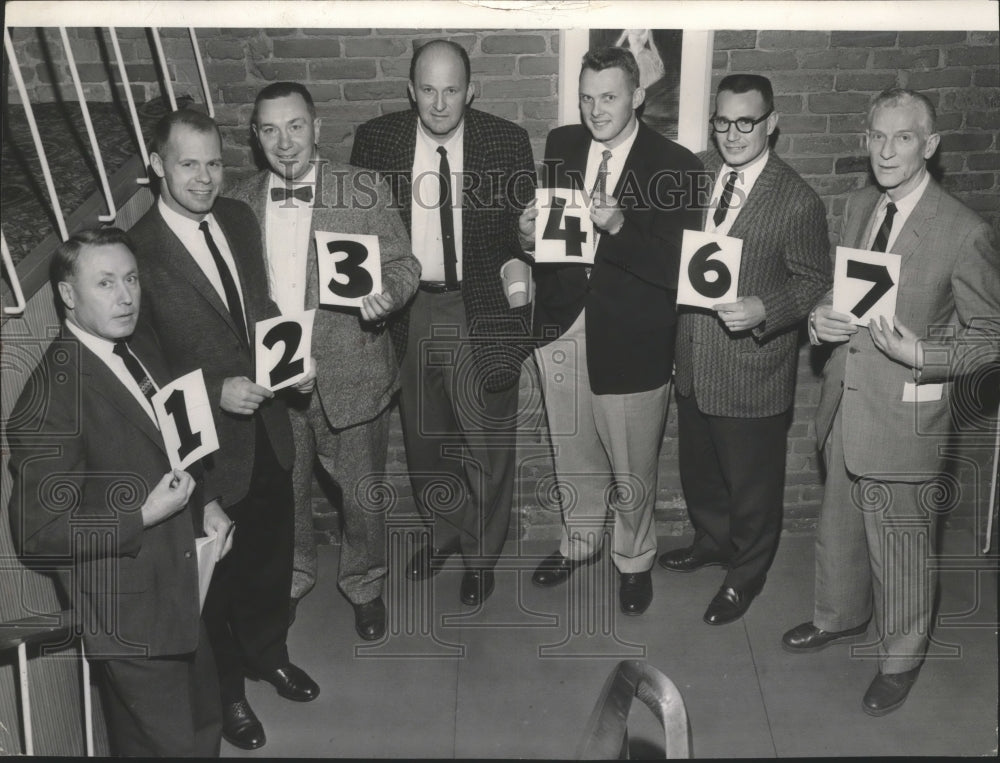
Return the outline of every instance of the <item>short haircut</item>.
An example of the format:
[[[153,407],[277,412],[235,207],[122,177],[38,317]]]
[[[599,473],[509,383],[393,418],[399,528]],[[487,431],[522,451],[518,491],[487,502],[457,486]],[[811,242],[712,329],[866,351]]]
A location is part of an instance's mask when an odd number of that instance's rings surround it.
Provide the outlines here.
[[[619,68],[624,72],[632,91],[640,86],[640,74],[638,65],[632,52],[625,48],[611,46],[586,52],[582,59],[581,73],[587,70],[598,72],[612,68]]]
[[[200,133],[213,132],[219,137],[221,144],[221,134],[217,124],[212,118],[197,110],[186,108],[181,108],[166,115],[158,121],[153,131],[152,151],[162,156],[169,141],[173,128],[178,125],[184,125]]]
[[[307,87],[298,82],[284,81],[270,84],[259,91],[255,99],[254,106],[250,121],[252,125],[258,126],[258,117],[259,107],[262,101],[278,99],[296,94],[300,95],[307,105],[311,118],[315,119],[316,111],[313,99]]]
[[[888,107],[918,105],[923,113],[922,125],[925,129],[928,136],[936,132],[936,111],[934,106],[927,96],[919,92],[898,87],[888,89],[876,96],[869,107],[866,119],[866,127],[870,128],[875,110],[881,107]]]
[[[459,44],[450,40],[442,39],[433,39],[421,45],[415,51],[410,64],[409,77],[410,83],[415,83],[415,75],[417,64],[421,56],[426,52],[437,49],[444,48],[450,50],[460,58],[464,68],[466,79],[466,86],[471,82],[471,64],[469,56],[466,50]]]
[[[49,266],[49,276],[50,284],[57,299],[57,303],[61,304],[58,294],[58,283],[71,280],[76,274],[76,265],[83,247],[98,247],[122,244],[127,247],[131,253],[135,251],[131,240],[126,232],[116,227],[84,229],[76,233],[58,246],[52,256]]]
[[[764,102],[765,111],[769,112],[774,110],[774,100],[772,84],[768,78],[761,75],[740,73],[728,75],[721,80],[718,86],[717,92],[731,92],[735,94],[742,94],[753,91],[760,93]]]

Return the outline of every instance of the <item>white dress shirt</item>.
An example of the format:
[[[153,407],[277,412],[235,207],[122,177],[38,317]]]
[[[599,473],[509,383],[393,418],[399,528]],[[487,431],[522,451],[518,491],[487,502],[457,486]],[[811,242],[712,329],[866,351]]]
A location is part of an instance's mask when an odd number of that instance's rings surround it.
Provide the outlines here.
[[[418,119],[412,176],[411,225],[413,254],[420,262],[422,267],[421,280],[443,282],[445,278],[440,213],[437,206],[440,198],[439,170],[441,158],[437,150],[439,145],[443,145],[447,152],[447,157],[452,177],[451,182],[457,279],[462,281],[462,175],[464,168],[464,119],[444,144],[432,139]]]
[[[605,193],[608,197],[613,197],[615,188],[621,177],[624,165],[635,141],[638,130],[638,119],[632,125],[632,131],[621,144],[611,150],[600,141],[592,140],[589,148],[584,179],[584,187],[587,194],[591,192],[597,179],[597,174],[603,159],[603,153],[607,150],[611,151],[611,155],[608,160]],[[596,250],[603,232],[595,227],[594,245]],[[588,267],[587,271],[588,277],[590,272]]]
[[[925,171],[924,176],[920,184],[900,200],[894,202],[896,209],[891,231],[887,241],[886,251],[891,252],[894,244],[907,219],[913,211],[927,187],[930,179],[930,173]],[[891,201],[884,192],[880,198],[876,208],[875,216],[867,240],[867,248],[871,250],[875,239],[885,217],[887,204]]]
[[[714,223],[714,212],[717,208],[729,174],[735,170],[725,162],[720,169],[713,190],[712,198],[705,224],[705,232],[727,235],[739,214],[742,207],[768,161],[769,149],[765,149],[760,156],[737,171],[737,177],[729,207],[726,212],[726,216],[717,228]]]
[[[272,201],[270,189],[287,187],[285,180],[272,172],[265,202],[266,258],[269,293],[283,315],[300,312],[304,309],[307,283],[307,261],[310,242],[311,222],[315,200],[316,167],[314,163],[301,179],[294,181],[294,188],[313,185],[313,202],[307,202],[293,197],[280,201]]]

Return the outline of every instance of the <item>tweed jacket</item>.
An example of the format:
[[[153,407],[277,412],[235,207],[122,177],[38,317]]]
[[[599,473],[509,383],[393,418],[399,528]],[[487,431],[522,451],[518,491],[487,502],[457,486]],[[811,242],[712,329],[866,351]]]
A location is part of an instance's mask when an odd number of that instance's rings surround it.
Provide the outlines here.
[[[370,420],[387,408],[399,386],[398,366],[389,335],[384,327],[362,322],[357,309],[318,307],[319,281],[315,231],[378,235],[381,260],[382,289],[390,295],[395,306],[399,309],[411,299],[419,282],[420,264],[412,254],[408,235],[398,216],[389,210],[387,187],[375,188],[357,169],[327,161],[320,154],[307,260],[306,309],[318,308],[313,329],[312,350],[317,375],[315,393],[320,396],[323,410],[331,427],[341,429]],[[267,246],[266,209],[271,172],[267,169],[243,180],[228,189],[229,195],[248,204],[259,220],[262,240]]]
[[[902,258],[895,318],[925,340],[925,367],[919,374],[886,357],[874,344],[867,329],[861,327],[849,341],[836,346],[825,367],[821,398],[816,417],[817,444],[824,445],[839,407],[841,409],[846,467],[855,476],[877,476],[896,481],[926,481],[939,473],[942,465],[941,447],[951,427],[952,405],[961,406],[961,400],[952,400],[953,378],[1000,360],[1000,265],[995,236],[988,224],[931,180],[890,249]],[[843,246],[866,249],[881,192],[871,186],[852,193],[847,199],[840,240]],[[916,380],[930,398],[931,384],[942,383],[939,399],[904,403],[904,385]]]
[[[203,373],[219,439],[219,450],[206,457],[206,498],[219,498],[226,508],[245,498],[254,462],[256,417],[260,417],[280,465],[290,469],[295,454],[286,406],[280,394],[262,403],[253,416],[240,416],[223,411],[219,405],[223,381],[230,377],[254,377],[253,336],[255,322],[280,314],[269,298],[257,220],[251,209],[241,202],[219,196],[211,212],[224,232],[235,263],[243,297],[250,342],[238,331],[227,308],[200,268],[161,216],[156,203],[131,230],[142,288],[141,321],[150,322],[159,336],[172,374],[177,377],[200,368]]]
[[[158,427],[108,366],[64,327],[45,353],[13,409],[6,429],[13,480],[9,520],[16,550],[29,568],[35,558],[51,571],[53,562],[59,565],[59,580],[70,599],[89,657],[137,658],[190,653],[197,648],[199,631],[199,599],[194,536],[201,533],[201,490],[195,489],[188,507],[155,525],[144,528],[140,510],[148,495],[171,468]],[[157,384],[171,380],[155,337],[141,323],[128,344]]]
[[[771,150],[767,162],[739,212],[728,235],[743,240],[738,296],[759,296],[765,307],[765,321],[750,331],[730,333],[714,311],[682,306],[679,310],[676,362],[676,389],[683,396],[695,396],[699,409],[707,415],[756,419],[779,414],[793,406],[799,343],[798,328],[813,306],[830,287],[833,276],[825,208],[815,191],[786,163]],[[723,162],[717,151],[704,153],[705,163],[714,183]]]
[[[519,242],[517,220],[524,207],[534,198],[535,172],[527,131],[504,119],[473,109],[467,109],[464,118],[464,176],[462,186],[462,294],[467,318],[477,385],[490,391],[506,389],[519,382],[521,363],[530,351],[530,305],[511,309],[500,278],[500,269],[509,259],[525,256]],[[352,165],[376,171],[389,181],[393,204],[399,213],[407,231],[411,231],[412,174],[418,117],[415,110],[397,112],[374,119],[358,127],[351,156]],[[399,357],[405,351],[409,312],[404,311],[390,324]]]
[[[656,389],[669,381],[673,360],[676,290],[683,229],[697,226],[701,215],[691,193],[701,162],[688,150],[658,134],[640,121],[635,139],[612,195],[618,199],[626,221],[617,235],[601,234],[590,275],[579,265],[535,265],[536,295],[534,330],[542,345],[565,332],[585,308],[587,367],[594,394],[626,394]],[[575,187],[582,190],[591,136],[583,124],[557,128],[548,135],[545,157],[547,187]]]

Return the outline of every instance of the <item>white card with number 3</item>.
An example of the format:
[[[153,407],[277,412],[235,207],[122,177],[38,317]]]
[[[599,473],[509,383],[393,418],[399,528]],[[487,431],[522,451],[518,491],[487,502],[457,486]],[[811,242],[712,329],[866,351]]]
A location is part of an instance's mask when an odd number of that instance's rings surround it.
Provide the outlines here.
[[[733,302],[737,300],[743,243],[741,239],[717,234],[685,229],[683,236],[678,286],[677,304],[711,309],[716,304]]]
[[[378,235],[350,234],[316,231],[315,236],[319,278],[319,305],[324,306],[337,306],[360,307],[365,296],[382,292],[380,251]]]
[[[151,400],[161,431],[172,469],[185,469],[199,459],[219,449],[218,438],[203,376],[200,368],[174,380],[160,389]]]

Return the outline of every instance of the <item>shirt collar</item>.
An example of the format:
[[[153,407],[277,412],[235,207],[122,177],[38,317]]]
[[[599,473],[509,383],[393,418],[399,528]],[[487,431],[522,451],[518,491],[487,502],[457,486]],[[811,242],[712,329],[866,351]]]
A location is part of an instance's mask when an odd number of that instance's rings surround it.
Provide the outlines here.
[[[591,149],[597,156],[601,156],[604,150],[611,150],[612,156],[621,161],[629,154],[637,136],[640,121],[636,119],[633,124],[631,133],[626,137],[624,141],[614,148],[610,148],[602,142],[592,139],[591,144]]]
[[[417,124],[417,132],[418,140],[423,141],[428,148],[435,154],[438,146],[444,146],[449,156],[453,155],[458,145],[461,145],[464,135],[464,116],[456,129],[448,139],[442,143],[433,138],[418,117]]]
[[[167,205],[162,196],[160,196],[158,203],[159,210],[164,220],[171,229],[175,230],[199,231],[200,221],[196,221],[176,211]],[[213,215],[210,211],[201,219],[209,221],[209,227],[214,229],[218,226],[215,223]]]
[[[93,352],[102,360],[107,364],[114,356],[114,342],[91,333],[78,326],[70,320],[66,320],[65,324],[69,331],[85,346]]]
[[[724,162],[719,173],[719,178],[725,178],[730,172],[737,171],[739,182],[744,186],[751,186],[761,174],[769,158],[769,148],[766,148],[762,153],[748,164],[737,170]]]
[[[921,180],[920,184],[902,198],[894,202],[897,211],[896,216],[905,219],[910,214],[920,200],[930,181],[930,173],[925,170],[923,179]],[[887,206],[890,200],[887,193],[883,192],[879,206],[880,213]]]
[[[315,153],[314,158],[310,163],[309,169],[301,178],[289,181],[272,170],[270,173],[270,179],[269,188],[291,187],[296,188],[305,185],[316,185],[317,172],[315,158]]]

